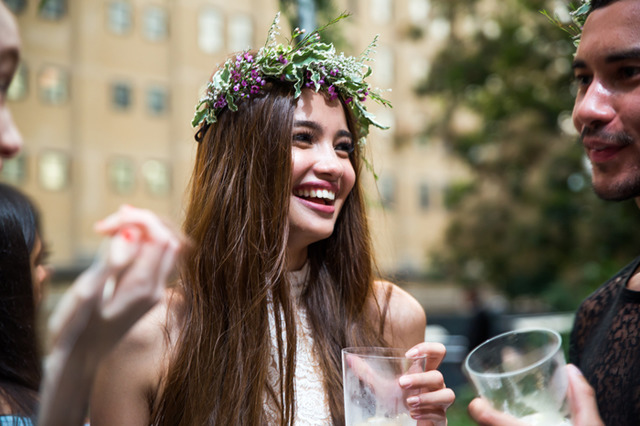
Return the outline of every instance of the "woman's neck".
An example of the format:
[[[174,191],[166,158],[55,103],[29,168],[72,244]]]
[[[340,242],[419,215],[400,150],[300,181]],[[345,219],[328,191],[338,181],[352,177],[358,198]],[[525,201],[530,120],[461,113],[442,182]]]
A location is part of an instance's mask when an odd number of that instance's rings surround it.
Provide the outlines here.
[[[287,271],[295,271],[299,270],[303,267],[307,260],[308,251],[308,247],[306,246],[302,248],[295,250],[289,247],[287,253]]]

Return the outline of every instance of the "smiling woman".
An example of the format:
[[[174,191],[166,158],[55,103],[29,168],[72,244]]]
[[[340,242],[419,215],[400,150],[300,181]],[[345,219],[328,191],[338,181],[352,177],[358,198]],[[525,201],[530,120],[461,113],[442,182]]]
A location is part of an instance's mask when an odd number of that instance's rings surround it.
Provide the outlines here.
[[[181,270],[179,285],[168,292],[162,304],[134,328],[103,366],[92,395],[91,426],[119,424],[210,425],[313,425],[344,424],[344,413],[340,353],[346,346],[393,346],[407,349],[423,341],[426,314],[416,300],[393,284],[376,279],[360,175],[364,158],[360,146],[375,118],[364,108],[366,97],[387,103],[366,84],[368,50],[360,59],[336,53],[332,45],[321,43],[318,33],[307,35],[293,46],[276,44],[277,19],[262,50],[232,56],[213,76],[207,93],[198,105],[194,122],[198,146],[184,228],[194,245]],[[429,355],[428,373],[411,374],[403,385],[421,392],[408,401],[413,417],[432,420],[437,426],[446,424],[445,411],[454,398],[436,369],[444,355],[444,347],[436,344],[419,347]]]
[[[289,209],[289,234],[287,256],[288,269],[295,270],[301,269],[307,258],[307,248],[311,244],[329,237],[333,232],[335,224],[347,197],[354,186],[356,174],[350,158],[354,150],[353,136],[348,127],[344,108],[338,99],[331,99],[322,93],[317,93],[309,89],[304,89],[293,113],[292,169],[293,195]]]

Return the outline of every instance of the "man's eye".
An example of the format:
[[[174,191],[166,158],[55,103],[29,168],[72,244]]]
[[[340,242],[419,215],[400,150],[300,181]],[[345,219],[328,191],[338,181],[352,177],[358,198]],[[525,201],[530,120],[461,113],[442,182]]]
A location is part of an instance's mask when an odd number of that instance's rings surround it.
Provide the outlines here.
[[[622,67],[619,71],[622,77],[625,78],[631,78],[636,76],[640,73],[640,69],[639,67],[631,66],[627,66],[626,67]]]
[[[580,86],[584,86],[590,84],[592,77],[589,75],[582,75],[578,74],[573,77],[574,82]]]

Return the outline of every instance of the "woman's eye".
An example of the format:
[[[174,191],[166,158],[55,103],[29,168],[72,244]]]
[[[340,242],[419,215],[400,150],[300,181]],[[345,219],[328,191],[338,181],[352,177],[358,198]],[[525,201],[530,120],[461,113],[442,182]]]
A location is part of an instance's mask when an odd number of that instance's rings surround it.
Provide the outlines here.
[[[350,154],[354,151],[355,147],[355,144],[351,141],[347,142],[342,142],[336,145],[335,148],[336,151],[341,151]]]
[[[313,139],[313,135],[311,133],[305,132],[301,132],[299,133],[294,133],[293,137],[293,141],[295,142],[308,143],[312,143]]]

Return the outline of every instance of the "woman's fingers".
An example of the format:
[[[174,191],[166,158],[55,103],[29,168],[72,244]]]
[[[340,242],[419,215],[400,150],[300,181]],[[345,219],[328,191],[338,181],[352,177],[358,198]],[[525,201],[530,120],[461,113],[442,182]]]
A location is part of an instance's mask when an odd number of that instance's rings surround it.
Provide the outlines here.
[[[408,350],[405,355],[409,358],[414,358],[418,356],[425,355],[427,356],[426,370],[434,370],[438,368],[446,353],[446,349],[443,344],[434,342],[423,342]]]
[[[402,388],[407,390],[414,389],[421,389],[430,392],[440,390],[446,387],[442,373],[437,370],[431,370],[421,373],[407,374],[399,378],[399,383]]]
[[[165,241],[174,241],[181,246],[184,243],[182,235],[179,231],[175,230],[172,225],[160,218],[151,211],[144,209],[140,209],[127,205],[122,205],[120,209],[94,225],[95,231],[104,235],[112,235],[124,227],[129,226],[134,226],[139,227],[142,232],[142,239],[148,239],[160,242]]]

